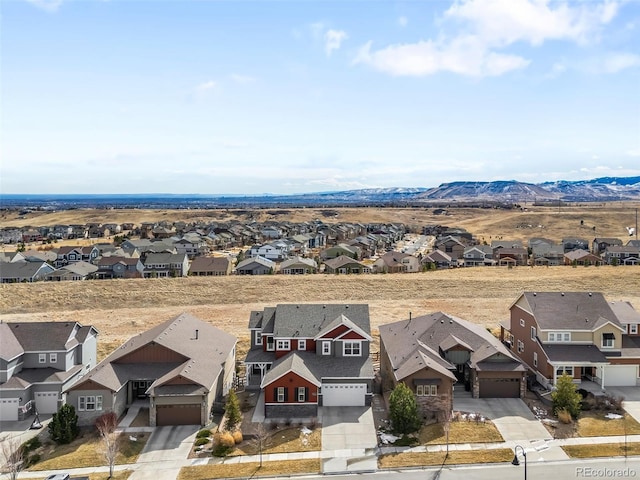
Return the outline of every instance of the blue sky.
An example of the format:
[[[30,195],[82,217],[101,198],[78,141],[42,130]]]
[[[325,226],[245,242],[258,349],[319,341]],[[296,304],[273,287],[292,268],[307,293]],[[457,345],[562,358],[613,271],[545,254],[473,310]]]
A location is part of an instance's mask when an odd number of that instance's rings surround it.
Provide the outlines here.
[[[536,0],[385,1],[381,0],[299,1],[119,0],[8,0],[1,4],[1,165],[0,190],[5,193],[296,193],[393,186],[428,187],[457,180],[516,180],[532,182],[640,175],[640,2],[611,0],[571,2]]]

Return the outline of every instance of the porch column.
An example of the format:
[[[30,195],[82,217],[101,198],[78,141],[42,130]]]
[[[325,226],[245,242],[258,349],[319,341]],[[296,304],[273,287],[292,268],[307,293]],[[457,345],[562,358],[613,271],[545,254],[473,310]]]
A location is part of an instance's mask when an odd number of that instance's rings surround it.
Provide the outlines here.
[[[553,382],[552,386],[554,386],[556,385],[557,375],[557,367],[554,365],[552,365],[553,369]]]
[[[601,370],[601,376],[602,382],[601,387],[603,391],[605,388],[605,374],[604,365],[602,365],[600,366]]]

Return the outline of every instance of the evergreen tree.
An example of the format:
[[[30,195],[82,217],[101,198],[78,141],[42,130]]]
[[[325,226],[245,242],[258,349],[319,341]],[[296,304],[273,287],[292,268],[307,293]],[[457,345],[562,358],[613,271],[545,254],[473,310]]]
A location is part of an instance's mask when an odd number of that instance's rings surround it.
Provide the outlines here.
[[[413,432],[419,429],[422,424],[418,411],[416,399],[412,391],[403,383],[399,383],[394,389],[390,396],[390,416],[394,432],[401,434],[405,434]]]
[[[49,425],[49,432],[52,440],[59,444],[68,444],[76,438],[79,432],[78,425],[78,417],[73,406],[66,404],[61,406],[57,413],[53,414],[52,420]]]
[[[239,402],[236,394],[234,389],[231,389],[228,394],[225,406],[225,410],[226,420],[225,426],[226,430],[231,431],[235,429],[239,425],[241,421],[241,414]]]
[[[577,418],[580,415],[582,395],[576,390],[576,386],[573,382],[573,378],[564,372],[561,377],[558,378],[556,384],[556,390],[552,392],[553,408],[554,414],[557,415],[558,411],[565,409],[570,413],[573,418]]]

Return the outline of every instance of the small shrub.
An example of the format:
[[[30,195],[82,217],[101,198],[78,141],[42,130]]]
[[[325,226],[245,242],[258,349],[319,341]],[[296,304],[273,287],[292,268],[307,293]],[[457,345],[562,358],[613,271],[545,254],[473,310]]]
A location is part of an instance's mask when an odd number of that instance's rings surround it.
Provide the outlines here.
[[[212,453],[213,456],[218,457],[226,457],[233,449],[233,447],[224,446],[224,445],[219,444],[214,446]]]
[[[232,432],[232,436],[235,444],[240,444],[243,440],[243,435],[241,431],[240,430],[236,430]]]
[[[613,409],[618,410],[622,410],[622,404],[624,400],[624,397],[612,395],[607,395],[607,400]]]
[[[311,418],[308,428],[311,430],[315,430],[318,424],[318,421],[316,417],[312,417],[314,418]]]
[[[220,432],[222,433],[217,433],[214,437],[214,443],[217,445],[222,445],[228,447],[232,447],[236,444],[235,443],[233,436],[230,432]]]
[[[38,463],[41,459],[41,458],[40,454],[35,453],[35,454],[28,456],[25,462],[25,468],[28,468]]]
[[[565,424],[570,424],[572,421],[572,416],[568,409],[564,408],[559,410],[558,410],[557,414],[559,421]]]
[[[209,443],[209,439],[204,437],[199,437],[198,439],[197,437],[194,443],[195,447],[205,445],[208,443]]]
[[[211,431],[208,429],[202,429],[196,433],[196,438],[207,438],[211,435]]]
[[[25,442],[23,446],[25,452],[29,452],[35,450],[41,446],[41,442],[39,438],[39,437],[36,436]]]
[[[270,426],[271,430],[278,430],[279,426],[277,423],[271,423]]]
[[[416,444],[417,440],[413,437],[411,437],[406,434],[405,434],[393,443],[396,446],[412,446]]]

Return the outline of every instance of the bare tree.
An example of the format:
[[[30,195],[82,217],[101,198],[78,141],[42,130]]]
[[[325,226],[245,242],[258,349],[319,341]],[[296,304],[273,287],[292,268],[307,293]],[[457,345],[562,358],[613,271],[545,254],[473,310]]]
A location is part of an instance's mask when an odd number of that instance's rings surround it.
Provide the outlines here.
[[[24,449],[18,437],[11,437],[7,436],[0,440],[0,453],[4,462],[0,471],[9,474],[10,480],[16,480],[21,469],[22,469],[24,460]]]
[[[115,431],[118,423],[117,417],[114,412],[108,412],[98,417],[95,423],[96,428],[101,436],[102,441],[101,452],[109,467],[109,478],[112,478],[117,455],[119,451],[118,435]]]
[[[264,424],[260,423],[255,427],[252,440],[250,442],[253,447],[259,452],[260,459],[259,462],[260,462],[259,467],[262,468],[262,456],[263,452],[271,443],[271,435],[264,426]]]

